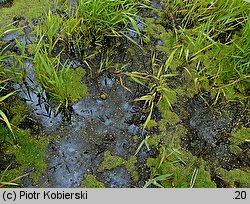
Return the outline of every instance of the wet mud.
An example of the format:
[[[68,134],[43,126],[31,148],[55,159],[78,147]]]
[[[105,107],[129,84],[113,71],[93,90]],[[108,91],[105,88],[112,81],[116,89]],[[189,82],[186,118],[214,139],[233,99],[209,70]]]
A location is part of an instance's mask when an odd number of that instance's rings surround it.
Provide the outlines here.
[[[237,168],[249,168],[250,166],[249,160],[245,156],[239,155],[234,154],[230,149],[230,144],[231,132],[235,129],[241,126],[248,126],[249,124],[248,112],[249,108],[244,105],[239,103],[217,104],[216,107],[212,107],[212,101],[210,96],[208,92],[202,96],[197,95],[186,103],[187,109],[189,113],[188,117],[185,121],[185,126],[187,127],[188,131],[184,139],[183,146],[197,156],[197,157],[205,159],[209,164],[211,166],[220,166],[225,169],[230,170]]]
[[[143,146],[135,160],[133,171],[129,171],[128,162],[135,153],[140,143],[145,137],[146,132],[142,130],[142,125],[146,119],[144,109],[132,101],[136,98],[145,94],[143,88],[136,86],[132,82],[126,81],[126,85],[131,89],[132,93],[123,87],[118,79],[106,70],[99,78],[93,79],[83,76],[83,82],[88,85],[89,95],[73,104],[70,120],[65,119],[62,114],[55,115],[55,108],[49,103],[47,94],[36,81],[32,62],[25,59],[24,68],[28,71],[23,83],[15,83],[13,87],[18,93],[20,100],[24,101],[31,109],[30,113],[32,120],[38,124],[40,131],[45,135],[55,135],[57,139],[53,139],[48,145],[47,167],[41,178],[37,184],[33,184],[29,177],[22,178],[21,187],[80,187],[86,175],[94,175],[97,180],[103,183],[107,187],[117,188],[132,187],[143,187],[146,181],[150,176],[150,171],[146,165],[147,158],[158,155],[153,148],[149,151]],[[211,105],[211,97],[196,95],[192,98],[183,100],[179,105],[188,113],[180,121],[188,131],[182,140],[182,147],[186,149],[199,158],[205,159],[209,164],[218,163],[223,168],[227,170],[238,168],[249,168],[250,164],[246,156],[242,157],[231,152],[229,145],[229,139],[231,131],[240,124],[249,124],[247,113],[247,107],[243,108],[240,104],[228,106],[224,105],[217,107],[220,113],[215,113]],[[23,36],[13,33],[2,38],[6,43],[13,42],[9,49],[15,49],[14,36],[22,43]],[[117,166],[100,169],[106,159],[105,155],[109,151],[114,163],[118,160],[124,162],[118,162]],[[9,160],[14,160],[14,156],[4,157],[0,149],[1,166],[0,171],[5,169]],[[157,122],[161,119],[161,114],[156,107],[153,111],[152,119]],[[139,43],[142,38],[130,30],[129,36]],[[164,9],[159,1],[151,1],[153,8]],[[32,39],[28,30],[25,36],[27,44],[31,43]],[[141,19],[136,20],[141,31],[145,26]],[[73,66],[78,69],[83,68],[81,63],[74,62]],[[181,118],[182,113],[177,106],[176,111]],[[157,128],[148,134],[159,133]],[[31,172],[35,170],[30,167],[25,172]],[[158,40],[157,45],[163,45],[162,41]],[[134,175],[138,175],[138,179],[134,179]]]
[[[97,173],[97,170],[103,160],[103,152],[109,150],[113,156],[118,156],[127,159],[135,153],[137,147],[137,143],[133,141],[133,135],[142,135],[142,128],[128,122],[136,112],[135,108],[132,103],[133,98],[131,93],[127,91],[121,86],[117,80],[109,75],[105,75],[98,80],[93,80],[88,84],[90,95],[86,98],[79,101],[73,105],[73,110],[70,121],[63,121],[61,116],[54,117],[53,112],[56,110],[50,109],[50,115],[46,106],[46,99],[39,105],[37,92],[29,90],[29,95],[25,92],[20,93],[21,97],[29,96],[29,101],[26,97],[27,104],[33,107],[33,115],[42,125],[46,134],[54,134],[59,135],[60,139],[49,144],[49,152],[47,164],[48,166],[43,178],[39,186],[48,187],[79,187],[83,178],[86,173],[90,173],[97,176],[98,179],[104,183],[106,187],[125,187],[138,186],[140,182],[136,184],[131,180],[130,176],[125,167],[120,167],[101,173]],[[29,79],[33,77],[31,70],[27,75]],[[31,187],[24,183],[22,186]],[[144,166],[142,161],[140,165]],[[26,181],[27,184],[30,182]]]

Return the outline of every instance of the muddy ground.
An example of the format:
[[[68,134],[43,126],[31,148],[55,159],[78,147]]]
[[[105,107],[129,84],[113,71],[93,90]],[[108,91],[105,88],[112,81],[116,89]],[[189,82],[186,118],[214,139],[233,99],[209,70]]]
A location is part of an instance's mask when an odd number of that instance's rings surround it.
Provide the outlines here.
[[[88,77],[90,73],[83,77],[83,81],[88,87],[89,96],[73,104],[69,119],[60,114],[55,117],[55,107],[50,105],[46,93],[36,82],[32,62],[26,59],[24,67],[28,69],[24,83],[14,83],[12,88],[19,91],[18,100],[24,101],[30,108],[30,117],[36,126],[22,123],[22,127],[31,129],[32,134],[57,135],[49,142],[46,162],[47,167],[38,181],[35,185],[30,177],[21,178],[21,187],[82,187],[82,182],[87,175],[94,175],[96,180],[103,183],[105,187],[143,187],[150,176],[150,170],[146,164],[147,158],[157,157],[158,151],[154,148],[148,150],[144,145],[134,158],[137,148],[146,135],[160,134],[157,125],[152,131],[143,130],[142,125],[145,121],[147,116],[144,110],[143,103],[134,103],[134,99],[147,93],[146,88],[124,78],[127,89],[122,85],[120,79],[111,71],[105,71],[97,77],[92,79]],[[173,105],[173,110],[180,118],[180,122],[187,130],[186,134],[181,137],[182,148],[191,152],[194,156],[204,159],[211,168],[211,176],[218,187],[223,187],[221,180],[217,176],[216,171],[213,167],[213,163],[219,163],[220,167],[227,170],[238,169],[249,169],[249,141],[242,144],[243,153],[237,155],[231,151],[229,139],[232,131],[241,126],[249,128],[249,105],[238,103],[218,103],[213,107],[210,94],[204,90],[202,94],[189,98],[178,96],[179,102]],[[7,166],[8,161],[14,160],[14,155],[2,156],[0,172],[4,170]],[[144,59],[147,55],[139,54],[135,58],[141,62],[136,61],[129,69],[136,70],[135,65],[144,64]],[[14,37],[18,37],[17,32],[2,38],[5,43],[13,42]],[[162,116],[156,106],[152,118],[157,122],[161,120]],[[119,60],[125,60],[120,63],[129,62],[129,56],[121,49]],[[86,65],[72,59],[74,67],[86,69]],[[157,1],[153,1],[151,6],[161,9],[161,4]],[[28,30],[24,35],[27,43],[31,42]],[[25,172],[31,172],[35,170],[31,165]],[[156,40],[155,45],[161,45],[162,41]],[[16,46],[14,43],[9,49],[15,50]],[[173,81],[173,88],[180,82]],[[139,41],[138,36],[130,36]],[[13,163],[12,168],[17,167]],[[141,29],[145,26],[138,20],[142,24]],[[0,155],[4,155],[1,150]]]
[[[131,180],[130,175],[124,165],[108,171],[97,173],[98,168],[103,160],[104,151],[109,151],[111,155],[121,157],[128,160],[134,154],[137,147],[133,140],[133,136],[142,134],[141,127],[129,122],[130,118],[133,118],[136,113],[136,108],[131,103],[132,99],[132,95],[117,83],[116,79],[109,76],[104,76],[100,79],[88,83],[90,95],[86,98],[73,105],[73,111],[70,122],[67,121],[62,123],[57,120],[50,120],[50,118],[42,117],[42,124],[50,123],[50,126],[43,126],[46,133],[59,135],[60,139],[53,141],[49,144],[49,152],[47,164],[48,164],[47,170],[44,174],[42,179],[38,186],[49,187],[79,187],[83,178],[86,173],[97,175],[97,179],[102,182],[108,187],[142,187],[143,181],[148,175],[148,170],[145,169],[145,163],[147,154],[142,152],[138,158],[140,165],[136,168],[145,170],[140,172],[141,181],[135,183]],[[22,186],[31,187],[28,181],[24,181]],[[105,94],[106,98],[102,99],[100,94]],[[36,117],[41,120],[40,116],[41,112]]]

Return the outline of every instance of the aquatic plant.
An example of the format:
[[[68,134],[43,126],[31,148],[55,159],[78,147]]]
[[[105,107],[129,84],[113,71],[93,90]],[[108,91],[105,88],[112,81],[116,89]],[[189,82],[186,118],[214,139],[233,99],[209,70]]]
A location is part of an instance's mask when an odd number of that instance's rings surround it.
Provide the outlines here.
[[[111,155],[110,151],[105,151],[104,154],[104,160],[98,168],[97,172],[102,172],[106,170],[110,170],[120,166],[124,164],[125,164],[126,160],[120,157]]]
[[[35,57],[34,61],[35,63],[36,78],[46,91],[50,97],[51,103],[58,104],[57,106],[55,115],[62,111],[67,115],[69,110],[71,109],[72,104],[78,100],[82,97],[87,95],[87,87],[81,83],[81,79],[86,71],[80,68],[75,70],[71,68],[71,64],[67,60],[63,63],[61,62],[61,58],[60,54],[53,58],[49,58],[48,53],[40,51]]]
[[[158,106],[161,103],[167,104],[165,109],[172,109],[172,105],[176,100],[176,96],[175,91],[168,87],[168,83],[167,79],[176,76],[176,74],[168,73],[168,69],[173,59],[173,56],[176,51],[175,49],[170,55],[167,60],[163,63],[155,57],[155,52],[153,55],[151,61],[151,70],[152,74],[143,73],[137,72],[126,72],[124,73],[134,81],[148,88],[148,93],[145,95],[138,98],[134,99],[134,101],[144,101],[144,109],[148,112],[147,117],[143,125],[143,129],[147,128],[152,116],[154,108]],[[138,153],[143,144],[145,144],[149,150],[147,142],[149,136],[146,137],[141,143],[136,151],[136,155]]]
[[[105,188],[105,186],[102,182],[98,181],[94,175],[90,174],[86,174],[84,177],[83,181],[81,182],[81,186],[79,187],[84,188]]]
[[[133,32],[139,33],[139,29],[135,22],[137,11],[139,5],[137,1],[133,0],[123,0],[119,1],[107,0],[80,0],[78,7],[78,13],[81,17],[81,23],[80,28],[82,32],[83,36],[89,40],[97,43],[103,40],[105,36],[119,36],[124,35],[124,29],[129,29],[129,24],[133,25],[135,30],[130,30]]]
[[[170,65],[173,59],[173,56],[176,51],[175,49],[170,55],[164,64],[159,61],[161,60],[157,60],[154,53],[151,60],[151,68],[152,74],[149,74],[137,72],[128,72],[124,73],[134,81],[142,85],[147,87],[149,90],[148,94],[134,100],[135,101],[145,101],[145,105],[144,106],[145,108],[149,108],[149,114],[143,126],[144,130],[146,128],[149,121],[150,121],[154,106],[158,104],[161,100],[163,100],[168,104],[169,108],[172,108],[172,103],[174,103],[176,99],[174,91],[169,88],[167,83],[167,79],[172,77],[177,76],[177,74],[169,73],[167,73]],[[160,62],[161,65],[157,64]]]
[[[43,37],[50,55],[57,44],[63,45],[60,49],[64,47],[64,50],[78,57],[82,55],[83,50],[87,47],[99,45],[103,44],[105,38],[109,36],[117,37],[124,36],[134,42],[130,37],[125,34],[125,30],[139,34],[140,32],[136,23],[138,9],[142,4],[134,0],[124,0],[120,1],[106,0],[96,0],[92,1],[88,0],[80,0],[76,6],[69,5],[67,1],[62,2],[57,0],[54,4],[55,10],[50,10],[42,17],[42,21],[39,24],[37,35],[40,39],[40,44]]]
[[[179,149],[174,148],[169,145],[169,147],[162,147],[159,156],[156,158],[149,158],[147,161],[147,165],[151,170],[151,175],[149,180],[145,183],[144,188],[150,187],[153,185],[162,188],[194,188],[212,188],[216,187],[215,183],[211,179],[209,171],[205,171],[205,163],[204,161],[193,156],[189,153]]]
[[[250,182],[248,176],[249,178],[249,172],[247,169],[246,171],[238,169],[235,169],[228,171],[224,169],[220,168],[217,172],[218,175],[217,176],[222,180],[223,186],[223,187],[228,188],[247,188],[250,186]]]
[[[19,128],[14,130],[18,144],[18,147],[14,147],[2,142],[4,142],[3,136],[9,137],[11,133],[7,131],[7,128],[0,124],[0,142],[6,145],[2,146],[5,155],[8,157],[15,155],[13,158],[8,164],[18,164],[15,169],[12,167],[16,165],[11,166],[5,171],[0,172],[0,177],[2,182],[7,181],[13,181],[17,182],[17,178],[20,178],[20,175],[26,176],[29,175],[29,178],[32,179],[33,184],[38,182],[43,172],[46,168],[46,155],[47,149],[49,142],[53,137],[48,135],[46,137],[42,136],[30,136],[30,130],[23,130]],[[27,168],[33,166],[35,170],[26,174]]]
[[[39,43],[40,45],[38,46],[43,46],[47,48],[48,50],[48,54],[49,52],[50,56],[56,44],[60,38],[59,30],[61,27],[63,21],[63,17],[62,19],[59,14],[55,13],[51,13],[53,12],[49,9],[49,10],[45,15],[43,18],[43,22],[41,23],[39,23],[37,30],[37,34],[40,39]],[[48,46],[45,44],[48,43]]]
[[[17,143],[16,138],[11,126],[10,122],[9,122],[8,118],[4,112],[0,109],[0,119],[5,122],[5,123],[11,132],[12,138],[15,144]],[[9,93],[2,96],[0,96],[0,104],[1,106],[3,102],[9,97],[15,94],[15,91],[13,91]],[[0,95],[1,93],[5,88],[5,85],[1,85],[5,83],[5,84],[10,80],[8,79],[4,80],[1,80],[0,83]]]
[[[8,55],[4,54],[6,47],[9,47],[7,46],[1,50],[0,53],[0,66],[1,70],[0,77],[1,75],[0,86],[0,105],[2,105],[7,98],[15,94],[16,91],[13,91],[9,93],[4,93],[2,92],[6,92],[6,88],[5,88],[7,85],[11,80],[11,78],[6,77],[6,76],[3,69],[2,71],[3,66],[2,64],[7,57],[8,59]],[[1,108],[0,109],[0,118],[3,122],[4,121],[8,128],[11,132],[12,138],[15,144],[16,144],[16,138],[11,126],[10,122],[9,122],[8,118]],[[12,29],[8,29],[9,25],[7,25],[0,29],[0,38],[4,35],[14,30]]]
[[[210,89],[215,98],[215,103],[221,94],[232,100],[244,100],[246,97],[246,92],[248,88],[249,79],[250,75],[248,70],[250,57],[249,52],[250,43],[249,36],[249,30],[250,26],[249,19],[249,3],[240,0],[232,1],[221,0],[223,1],[207,1],[187,0],[189,1],[184,1],[180,4],[168,1],[167,4],[175,8],[179,5],[182,9],[170,11],[176,23],[174,25],[171,23],[179,40],[178,44],[181,42],[184,49],[183,54],[188,64],[193,63],[199,74],[198,80],[202,87],[209,88],[206,83],[210,83]],[[204,76],[208,79],[209,80],[205,80]]]
[[[145,42],[151,46],[145,48],[150,49],[145,58],[149,59],[150,51],[155,48],[156,52],[152,54],[150,66],[135,68],[135,64],[141,64],[127,56],[128,50],[124,45],[124,53],[128,59],[116,64],[116,53],[112,48],[117,46],[114,42],[121,42],[112,38],[124,36],[131,40],[126,34],[127,29],[134,33],[141,34],[136,22],[141,1],[131,0],[79,0],[75,6],[68,5],[70,1],[64,0],[51,7],[38,24],[37,39],[32,42],[36,47],[34,54],[34,66],[36,73],[36,80],[42,86],[51,105],[56,107],[55,115],[62,111],[66,117],[70,112],[72,104],[87,94],[87,88],[82,82],[82,76],[86,73],[82,67],[72,68],[70,59],[75,58],[90,69],[90,76],[95,68],[98,75],[111,68],[117,69],[115,75],[119,77],[122,86],[127,90],[133,92],[123,82],[123,78],[130,79],[144,88],[144,94],[133,100],[143,105],[145,120],[141,127],[147,134],[136,151],[137,154],[144,144],[148,149],[152,147],[160,152],[156,158],[147,159],[147,165],[152,172],[144,187],[149,187],[153,185],[157,187],[215,187],[206,164],[202,159],[192,156],[190,152],[185,152],[180,144],[181,136],[185,134],[185,130],[181,116],[177,115],[178,109],[174,112],[172,106],[177,100],[175,87],[182,89],[184,82],[194,89],[188,97],[201,93],[204,88],[211,91],[215,104],[222,95],[230,99],[244,99],[248,97],[249,85],[249,27],[249,4],[241,0],[229,1],[184,0],[180,1],[164,0],[159,1],[164,9],[152,9],[154,18],[147,19],[148,27],[145,31]],[[30,176],[37,182],[46,167],[45,163],[48,138],[31,137],[26,133],[11,129],[14,125],[18,126],[22,121],[20,113],[12,117],[13,109],[7,113],[5,109],[6,99],[14,94],[5,89],[10,79],[0,79],[0,112],[1,120],[5,123],[0,123],[1,139],[8,138],[7,142],[14,139],[13,130],[16,135],[21,148],[13,148],[6,151],[15,155],[18,168],[1,172],[0,185],[15,185],[20,173],[25,171],[29,166],[34,166],[36,171]],[[126,168],[134,183],[139,180],[136,155],[127,160],[113,155],[105,150],[103,163],[96,169],[98,173],[122,166]],[[26,44],[14,39],[15,46],[18,50],[18,56],[12,53],[7,55],[2,54],[9,49],[5,47],[0,54],[0,61],[10,57],[14,60],[13,66],[9,67],[9,71],[18,69],[23,70],[21,74],[14,72],[8,75],[13,81],[21,83],[25,81],[25,72],[23,62],[26,56]],[[229,187],[249,186],[247,179],[247,172],[235,170],[228,172],[222,169],[219,172],[220,179],[224,179]],[[23,0],[8,10],[1,8],[4,14],[0,22],[6,21],[6,14],[15,14],[22,16],[25,9],[21,9],[26,3],[31,2],[30,7],[40,10],[42,2],[38,1]],[[229,140],[241,153],[245,153],[244,147],[248,141],[248,129],[243,129],[233,133]],[[104,187],[103,183],[99,182],[94,175],[86,174],[82,187]],[[153,112],[157,109],[161,112],[162,120],[158,121]],[[108,96],[102,91],[100,96],[104,101]],[[159,128],[160,134],[154,134],[154,130]],[[8,32],[0,32],[0,38]],[[150,12],[146,10],[146,16],[151,16]],[[190,77],[186,83],[186,74]],[[137,54],[133,46],[133,53]],[[5,115],[10,115],[9,120]],[[0,0],[0,3],[8,0]]]

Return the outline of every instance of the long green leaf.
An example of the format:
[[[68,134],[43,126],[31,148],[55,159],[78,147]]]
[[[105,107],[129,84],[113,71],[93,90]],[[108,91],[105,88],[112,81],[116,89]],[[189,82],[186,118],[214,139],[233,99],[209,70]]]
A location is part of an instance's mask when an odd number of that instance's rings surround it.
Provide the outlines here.
[[[11,132],[14,140],[14,142],[16,142],[16,138],[13,131],[11,127],[11,125],[7,117],[4,112],[3,113],[0,109],[0,115],[4,121]]]
[[[14,91],[4,96],[0,97],[0,103],[12,95],[15,94],[16,91]]]
[[[172,51],[172,52],[168,58],[165,63],[165,71],[167,71],[169,66],[170,66],[171,63],[173,59],[174,55],[178,48],[176,48],[176,49]]]

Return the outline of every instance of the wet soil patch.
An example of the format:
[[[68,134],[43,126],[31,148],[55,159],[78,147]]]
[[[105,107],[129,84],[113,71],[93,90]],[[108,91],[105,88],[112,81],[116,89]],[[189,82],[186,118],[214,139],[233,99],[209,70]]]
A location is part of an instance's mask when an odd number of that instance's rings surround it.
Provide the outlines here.
[[[149,152],[144,146],[137,156],[136,169],[140,169],[144,171],[138,171],[139,178],[136,182],[132,178],[132,172],[128,171],[126,166],[122,165],[112,169],[99,172],[98,168],[104,160],[104,153],[109,150],[111,155],[122,158],[127,161],[134,155],[140,143],[145,137],[145,131],[142,130],[142,125],[145,121],[148,113],[144,109],[143,102],[135,104],[131,101],[136,98],[147,93],[145,88],[129,81],[126,77],[122,78],[124,84],[132,90],[131,93],[122,86],[120,80],[108,72],[103,72],[102,76],[92,79],[84,76],[83,80],[88,86],[90,95],[74,104],[72,108],[70,120],[64,120],[63,115],[59,114],[55,117],[55,107],[51,106],[47,95],[40,85],[36,83],[35,74],[32,61],[25,60],[22,68],[27,71],[26,76],[23,82],[14,84],[14,89],[18,91],[19,96],[31,109],[30,114],[19,124],[19,128],[30,129],[32,134],[50,134],[57,135],[58,139],[50,143],[48,149],[47,169],[38,184],[34,185],[28,177],[22,179],[22,187],[79,187],[85,175],[91,173],[107,187],[142,187],[149,176],[150,172],[146,165],[146,161],[148,157],[156,156],[154,151]],[[113,60],[130,64],[125,71],[129,71],[133,65],[141,69],[146,67],[140,65],[144,63],[145,57],[140,49],[138,56],[133,53],[122,51],[118,51],[117,57]],[[18,52],[14,39],[15,36],[22,44],[22,36],[15,33],[3,37],[6,44],[12,43],[8,51]],[[152,116],[152,120],[159,121],[161,117],[158,109],[154,109]],[[83,64],[77,61],[72,63],[74,68],[82,69]],[[25,32],[25,39],[27,44],[31,43],[29,32]],[[6,59],[6,68],[14,63],[11,59]],[[31,166],[26,172],[35,171]],[[98,59],[98,56],[92,62],[93,66]],[[149,133],[153,135],[157,128]],[[119,46],[115,49],[119,50]]]
[[[103,160],[104,152],[109,151],[112,156],[120,157],[126,160],[133,156],[139,144],[134,138],[135,134],[139,136],[139,140],[143,140],[143,132],[141,127],[139,126],[140,122],[133,123],[130,119],[138,116],[138,107],[132,104],[133,97],[131,93],[127,91],[120,85],[118,80],[109,74],[101,76],[98,80],[91,80],[88,85],[90,94],[88,97],[79,101],[73,105],[73,111],[70,122],[58,120],[56,123],[51,123],[50,127],[45,128],[46,133],[57,134],[60,138],[50,143],[49,148],[49,152],[46,171],[38,186],[49,187],[79,187],[83,179],[85,174],[91,174],[96,176],[98,180],[104,183],[106,187],[142,187],[146,178],[150,175],[148,170],[138,172],[140,177],[139,181],[135,182],[131,179],[131,173],[127,171],[126,167],[122,165],[116,168],[101,172],[97,171]],[[146,169],[145,163],[148,156],[145,148],[138,156],[137,169]],[[40,121],[49,120],[53,120],[53,117],[37,115],[34,116]],[[31,187],[31,183],[26,178],[23,182],[23,187]],[[103,93],[106,97],[102,98]]]
[[[144,144],[135,159],[133,156],[147,132],[142,129],[142,124],[147,120],[148,111],[144,101],[133,103],[134,99],[146,95],[150,92],[148,86],[151,81],[147,82],[142,86],[131,82],[125,72],[139,71],[149,74],[153,74],[155,70],[151,65],[151,61],[156,45],[163,46],[164,42],[157,38],[152,37],[150,42],[145,47],[146,51],[139,48],[130,42],[126,38],[117,40],[108,37],[104,39],[102,46],[92,48],[100,50],[94,57],[86,60],[92,69],[78,59],[78,52],[88,55],[92,51],[88,48],[81,50],[71,50],[64,55],[65,59],[69,57],[74,69],[85,69],[88,75],[83,77],[82,82],[87,84],[90,93],[88,97],[84,98],[73,104],[70,113],[70,117],[65,118],[63,113],[56,115],[54,106],[49,102],[49,98],[46,92],[36,81],[32,62],[25,59],[23,68],[27,69],[27,74],[23,82],[14,84],[14,89],[18,90],[19,96],[31,109],[30,114],[18,126],[23,129],[30,129],[33,135],[43,134],[43,136],[54,135],[54,139],[48,144],[47,168],[39,182],[34,184],[29,177],[22,178],[21,187],[82,187],[82,182],[87,174],[93,176],[107,187],[143,187],[146,181],[150,176],[150,171],[146,164],[149,157],[157,157],[161,142],[158,147],[151,147],[149,152]],[[191,99],[185,98],[173,105],[174,111],[181,119],[166,127],[167,132],[173,132],[176,128],[172,126],[184,125],[188,132],[182,139],[182,146],[198,158],[204,158],[211,170],[211,174],[218,187],[225,187],[223,180],[216,175],[216,167],[221,167],[226,170],[239,169],[248,169],[250,165],[249,152],[249,142],[241,143],[242,154],[235,154],[230,149],[230,142],[231,132],[238,127],[249,127],[248,107],[244,107],[238,103],[231,103],[223,104],[218,101],[216,107],[211,105],[215,102],[207,92],[200,95],[196,95]],[[186,80],[183,73],[184,68],[181,66],[176,69],[179,73],[178,77],[172,77],[165,81],[169,88],[174,90],[180,88]],[[22,36],[15,33],[3,38],[6,43],[1,50],[11,43],[6,50],[21,54],[14,40],[15,36],[22,43]],[[158,124],[163,118],[158,108],[154,107],[151,118],[156,123],[155,127],[151,128],[147,135],[161,134]],[[107,66],[102,72],[97,74],[99,66],[107,56],[112,58],[112,65],[116,63],[121,66],[128,64],[123,70],[114,70]],[[0,172],[6,168],[10,160],[15,160],[13,155],[4,156],[0,148]],[[181,16],[173,16],[173,23],[159,23],[168,31],[178,26]],[[31,44],[33,37],[29,35],[31,28],[27,26],[24,31],[24,36],[27,44]],[[159,1],[151,1],[153,7],[163,11],[166,7]],[[155,51],[155,57],[163,62],[167,59],[167,54]],[[127,32],[136,42],[141,43],[140,36]],[[151,12],[145,11],[144,15],[157,19],[158,15]],[[138,26],[142,29],[145,25],[141,20],[137,19]],[[6,60],[6,68],[14,63],[10,60]],[[159,17],[165,19],[173,14],[169,13]],[[32,165],[25,172],[36,171]],[[26,20],[21,17],[14,17],[18,22]],[[112,56],[108,56],[108,50],[111,45]],[[203,68],[202,62],[198,67],[198,71]],[[154,101],[156,105],[160,96]],[[60,45],[55,50],[57,51],[61,49]],[[35,26],[37,19],[33,19]],[[92,75],[99,75],[93,79]],[[169,73],[173,71],[170,66]],[[15,168],[14,163],[10,168]]]
[[[195,155],[204,159],[208,162],[210,166],[220,166],[225,169],[230,170],[236,168],[242,169],[249,168],[249,161],[246,156],[242,157],[242,155],[236,155],[230,151],[229,147],[230,143],[231,131],[240,126],[245,126],[249,125],[248,108],[239,103],[218,104],[216,108],[211,106],[212,102],[210,95],[208,93],[201,96],[197,95],[189,101],[187,103],[187,110],[189,114],[188,118],[186,120],[185,124],[188,130],[188,132],[183,141],[184,147],[190,151]],[[244,144],[247,146],[249,144]]]

